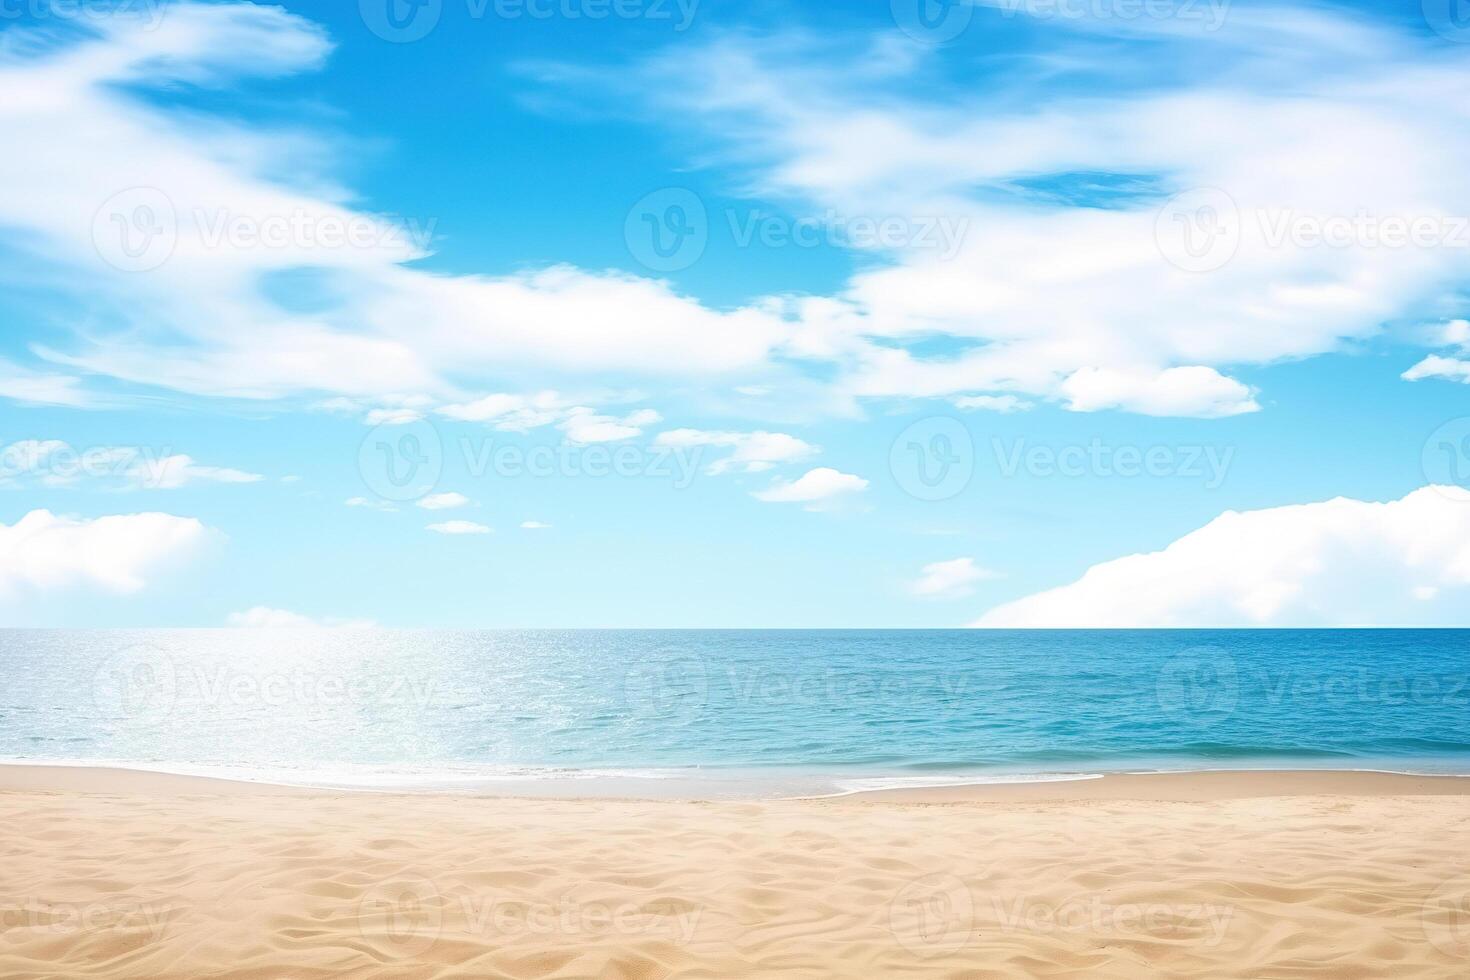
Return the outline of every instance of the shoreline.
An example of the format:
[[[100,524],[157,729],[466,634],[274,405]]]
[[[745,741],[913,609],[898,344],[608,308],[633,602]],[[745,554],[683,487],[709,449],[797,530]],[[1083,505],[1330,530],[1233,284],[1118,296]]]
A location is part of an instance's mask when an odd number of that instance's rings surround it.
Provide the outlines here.
[[[1199,802],[1276,797],[1353,796],[1382,797],[1470,795],[1470,775],[1373,769],[1281,768],[1044,774],[925,780],[922,776],[906,786],[901,779],[853,779],[864,786],[809,793],[802,788],[809,778],[748,780],[705,774],[686,778],[654,779],[623,775],[489,779],[434,785],[316,785],[120,766],[11,761],[0,764],[0,794],[47,793],[117,796],[229,796],[480,798],[570,801],[691,802],[793,802],[978,803],[1099,801]]]

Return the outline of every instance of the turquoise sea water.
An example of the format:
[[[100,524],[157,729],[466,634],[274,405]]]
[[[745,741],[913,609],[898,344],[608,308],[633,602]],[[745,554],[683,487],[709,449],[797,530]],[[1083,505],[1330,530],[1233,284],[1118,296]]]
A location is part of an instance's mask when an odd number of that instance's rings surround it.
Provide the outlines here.
[[[434,785],[612,775],[625,779],[765,777],[820,788],[1131,770],[1305,766],[1470,772],[1470,631],[515,631],[501,632],[266,630],[24,631],[0,631],[0,756],[7,760],[89,762],[346,785]]]

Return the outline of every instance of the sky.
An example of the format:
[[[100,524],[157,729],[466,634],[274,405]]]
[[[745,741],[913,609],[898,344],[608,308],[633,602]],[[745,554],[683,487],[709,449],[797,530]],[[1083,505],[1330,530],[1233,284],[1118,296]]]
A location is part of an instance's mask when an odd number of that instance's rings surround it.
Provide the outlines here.
[[[305,3],[2,0],[0,26],[0,626],[782,627],[1470,625],[1470,43],[1470,22],[1453,3],[1342,5],[1195,0],[914,0],[834,5],[708,0],[371,0]]]

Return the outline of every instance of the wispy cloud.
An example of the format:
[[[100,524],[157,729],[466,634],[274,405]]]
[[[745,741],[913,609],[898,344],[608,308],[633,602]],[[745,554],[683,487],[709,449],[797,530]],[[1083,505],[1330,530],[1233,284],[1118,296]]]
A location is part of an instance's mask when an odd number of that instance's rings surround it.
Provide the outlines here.
[[[568,441],[575,444],[585,444],[620,441],[641,435],[644,428],[662,420],[659,412],[649,409],[640,409],[620,417],[599,414],[593,409],[585,407],[572,407],[558,426],[565,434]]]
[[[655,445],[679,448],[713,447],[732,450],[726,456],[711,463],[706,471],[714,475],[731,471],[758,472],[770,469],[776,465],[805,459],[817,453],[819,448],[797,437],[785,433],[764,431],[743,432],[723,431],[711,431],[683,428],[660,433],[655,439]]]
[[[409,390],[437,398],[463,419],[494,408],[458,395],[466,378],[511,377],[518,366],[577,378],[727,376],[734,391],[804,375],[834,406],[846,399],[936,397],[1053,399],[1073,409],[1220,417],[1258,408],[1252,389],[1223,372],[1234,365],[1322,353],[1438,303],[1465,273],[1467,249],[1313,244],[1302,229],[1354,216],[1447,222],[1470,209],[1460,170],[1470,143],[1421,93],[1470,91],[1465,62],[1386,24],[1291,5],[1234,12],[1217,28],[1060,18],[1006,77],[988,78],[983,99],[963,74],[946,74],[944,50],[853,38],[718,39],[700,50],[701,75],[687,76],[688,47],[624,67],[629,93],[703,129],[712,150],[745,171],[747,187],[848,219],[891,219],[914,232],[893,244],[842,241],[875,259],[831,296],[777,296],[718,311],[656,278],[556,265],[498,277],[433,275],[409,264],[432,246],[392,218],[349,209],[330,169],[286,178],[252,162],[277,157],[331,162],[332,141],[184,111],[147,95],[159,84],[229,86],[244,75],[307,72],[324,65],[332,45],[319,26],[275,7],[179,2],[153,30],[131,18],[100,19],[97,35],[62,45],[13,46],[0,67],[0,123],[26,152],[0,158],[0,220],[42,246],[30,255],[87,273],[99,312],[85,340],[36,349],[55,365],[198,394],[261,399],[313,392],[367,398]],[[1161,89],[1110,81],[1095,41],[1106,35],[1113,45],[1143,45],[1158,65],[1190,64]],[[23,366],[0,376],[0,396],[76,406],[89,400],[72,374]],[[283,307],[265,286],[274,272],[308,266],[337,280],[334,303],[309,313]],[[616,439],[640,424],[594,412],[556,419],[576,441]],[[941,218],[970,230],[950,250],[926,248],[919,230]],[[542,70],[543,80],[613,89],[614,73]],[[382,404],[365,410],[378,424],[415,420],[417,406]],[[1212,250],[1218,240],[1230,252],[1216,267],[1192,268],[1189,248]],[[1126,179],[1144,190],[1105,197],[1089,189]],[[285,218],[297,232],[277,240],[258,232]],[[930,353],[919,340],[948,337],[948,353]],[[1415,374],[1455,374],[1454,366],[1433,361]],[[500,421],[528,418],[534,404],[502,411]],[[365,230],[339,244],[325,229]],[[974,18],[1036,14],[1025,6]],[[865,43],[882,58],[853,59]]]
[[[0,358],[0,397],[26,405],[53,406],[87,409],[106,407],[111,402],[84,388],[79,378],[66,374],[26,369]]]
[[[367,619],[344,619],[336,617],[317,618],[283,609],[264,606],[255,606],[245,610],[231,613],[226,617],[226,625],[237,628],[263,628],[268,629],[299,628],[369,629],[377,626],[374,621]]]
[[[377,510],[385,512],[395,512],[397,508],[391,503],[382,499],[359,496],[349,497],[344,503],[347,507]]]
[[[198,482],[229,483],[254,483],[265,479],[262,475],[227,467],[201,465],[188,455],[176,454],[157,459],[140,459],[127,473],[137,486],[160,489],[174,489]]]
[[[0,222],[23,233],[7,244],[36,243],[31,256],[85,273],[99,314],[84,340],[37,349],[55,365],[203,395],[258,399],[310,393],[366,397],[408,390],[448,397],[460,392],[455,379],[509,376],[529,365],[579,376],[631,371],[662,375],[715,374],[761,365],[789,331],[777,315],[757,310],[716,311],[677,293],[664,281],[558,265],[500,277],[434,275],[405,264],[428,254],[427,236],[404,233],[402,221],[345,207],[346,194],[329,171],[296,170],[288,179],[260,161],[332,161],[340,155],[332,140],[209,115],[151,97],[158,86],[229,86],[244,76],[311,71],[323,66],[332,46],[319,26],[279,8],[239,3],[179,2],[152,29],[135,18],[94,18],[99,33],[64,44],[12,45],[0,66],[0,82],[10,96],[0,107],[0,124],[25,152],[0,158]],[[282,305],[267,287],[273,273],[304,267],[332,280],[334,302],[310,313]],[[65,375],[34,375],[9,387],[35,400],[79,399]],[[381,422],[403,421],[413,406],[372,408]]]
[[[189,455],[133,446],[75,446],[62,440],[48,439],[19,440],[0,449],[0,480],[34,480],[51,487],[80,485],[87,481],[113,489],[175,489],[197,483],[239,484],[261,482],[264,476],[235,468],[200,464]]]
[[[429,510],[439,510],[463,507],[471,503],[470,499],[462,494],[450,491],[446,492],[428,494],[416,500],[416,506]]]
[[[974,559],[969,556],[949,560],[934,562],[923,566],[920,577],[910,585],[910,590],[914,595],[927,598],[956,598],[971,595],[975,582],[999,577],[998,573],[976,565]]]
[[[797,328],[784,349],[838,365],[833,386],[857,398],[1045,398],[1077,411],[1120,410],[1155,415],[1217,417],[1258,410],[1256,392],[1226,372],[1239,365],[1321,354],[1449,303],[1470,268],[1470,247],[1443,247],[1470,212],[1470,191],[1458,174],[1470,142],[1462,114],[1448,124],[1441,100],[1425,101],[1424,91],[1470,93],[1470,65],[1456,48],[1350,12],[1290,4],[1229,8],[1229,17],[1107,17],[1017,2],[1002,9],[966,8],[973,38],[1014,19],[1035,18],[1026,49],[1009,53],[1004,72],[989,72],[963,37],[944,47],[913,44],[898,58],[893,37],[725,36],[704,44],[699,77],[687,76],[688,46],[606,72],[529,65],[527,72],[560,90],[612,92],[649,113],[703,131],[705,155],[742,173],[741,189],[826,214],[890,220],[910,229],[943,215],[970,229],[952,255],[902,242],[872,249],[874,261],[831,297],[793,298],[782,307]],[[1142,75],[1117,72],[1120,50],[1140,59]],[[1416,372],[1422,376],[1459,370],[1436,360]]]
[[[486,525],[465,520],[452,520],[426,525],[428,531],[446,535],[476,535],[493,533],[493,529]]]

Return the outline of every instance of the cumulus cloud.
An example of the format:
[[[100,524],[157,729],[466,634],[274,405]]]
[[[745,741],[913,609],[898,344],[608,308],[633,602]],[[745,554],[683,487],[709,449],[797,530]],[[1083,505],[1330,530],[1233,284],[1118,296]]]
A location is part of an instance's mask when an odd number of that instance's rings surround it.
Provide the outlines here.
[[[493,529],[485,525],[465,520],[452,520],[426,525],[428,531],[448,535],[475,535],[492,533]]]
[[[246,610],[231,613],[227,616],[226,625],[238,628],[335,628],[357,629],[372,628],[376,625],[372,620],[349,620],[332,617],[319,619],[287,610],[262,606],[255,606]]]
[[[429,510],[435,510],[452,509],[466,506],[472,502],[460,492],[450,492],[434,493],[426,495],[416,501],[416,506]]]
[[[1107,409],[1123,409],[1146,415],[1165,416],[1220,417],[1256,411],[1259,407],[1246,386],[1207,367],[1173,367],[1156,373],[1099,368],[1082,368],[1070,375],[1060,386],[1069,410],[1085,412]]]
[[[207,532],[203,524],[195,519],[154,512],[107,516],[90,519],[61,516],[40,508],[29,512],[12,525],[0,524],[0,596],[10,596],[24,589],[40,591],[79,586],[92,586],[119,593],[134,593],[144,588],[151,573],[187,557],[200,546]]]
[[[920,577],[911,584],[910,589],[915,596],[931,598],[956,598],[972,594],[974,582],[998,577],[994,571],[978,566],[970,556],[931,563],[922,567]]]
[[[868,483],[866,479],[828,467],[813,468],[793,481],[776,480],[766,489],[753,492],[752,496],[764,502],[783,503],[803,503],[808,505],[807,509],[820,509],[825,505],[837,498],[866,490]]]
[[[1394,501],[1378,503],[1344,498],[1244,512],[1228,512],[1156,552],[1131,555],[1092,566],[1076,582],[995,607],[973,624],[984,627],[1213,627],[1470,625],[1470,494],[1455,487],[1424,487]]]
[[[719,447],[733,449],[730,454],[710,464],[706,471],[713,475],[731,471],[758,472],[768,470],[778,464],[796,461],[807,458],[818,452],[818,448],[794,436],[785,433],[764,431],[742,432],[701,430],[689,428],[683,428],[660,433],[655,439],[655,445],[679,448]]]

